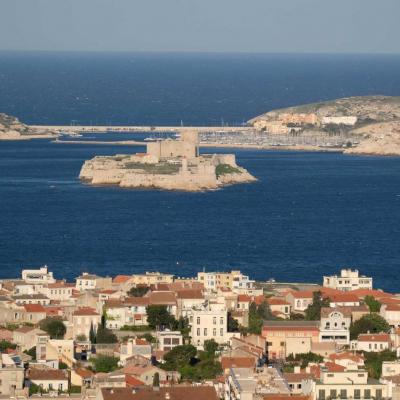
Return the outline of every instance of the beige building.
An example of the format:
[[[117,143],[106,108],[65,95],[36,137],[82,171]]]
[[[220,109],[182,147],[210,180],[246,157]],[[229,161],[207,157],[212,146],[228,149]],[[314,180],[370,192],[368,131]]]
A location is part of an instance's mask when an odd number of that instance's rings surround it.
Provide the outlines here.
[[[216,291],[221,288],[229,288],[234,292],[238,294],[250,294],[257,295],[260,293],[254,287],[255,280],[249,280],[249,276],[243,274],[238,270],[233,270],[229,272],[198,272],[197,277],[198,281],[202,283],[205,289],[209,291]]]
[[[13,331],[13,341],[18,347],[22,351],[29,350],[34,347],[37,343],[37,335],[47,335],[46,332],[34,327],[28,326],[23,326]]]
[[[372,352],[379,352],[385,350],[391,350],[392,346],[392,341],[390,335],[386,333],[381,333],[377,334],[360,334],[357,340],[351,342],[351,349],[359,351]]]
[[[54,301],[67,302],[71,302],[72,300],[73,289],[76,287],[73,283],[67,283],[63,281],[59,281],[61,282],[50,283],[46,286],[41,289],[41,293],[51,300]]]
[[[23,366],[17,366],[10,356],[6,354],[1,354],[0,377],[0,397],[5,396],[9,396],[10,399],[15,395],[22,392],[24,384],[24,376],[25,374]]]
[[[173,349],[174,347],[178,346],[183,345],[183,337],[180,331],[172,331],[167,330],[163,331],[158,331],[157,334],[157,339],[158,349],[162,351],[169,351]]]
[[[135,286],[140,285],[146,286],[155,285],[159,283],[172,283],[174,280],[174,275],[170,274],[166,274],[158,272],[147,272],[144,274],[136,274],[132,275],[131,280],[131,281]]]
[[[80,308],[75,311],[72,316],[73,339],[75,339],[79,336],[83,335],[87,338],[89,338],[91,326],[97,332],[97,328],[101,321],[101,317],[99,313],[95,310],[88,307],[83,307],[85,308]]]
[[[400,327],[400,305],[398,304],[382,304],[380,311],[380,315],[386,320],[391,327],[398,328]]]
[[[323,366],[321,369],[320,379],[316,381],[310,380],[303,385],[303,393],[311,395],[313,400],[323,400],[340,398],[343,399],[352,399],[356,400],[361,399],[374,399],[378,400],[388,398],[389,389],[387,384],[383,384],[376,380],[368,378],[368,372],[362,369],[348,370],[337,372],[331,371]]]
[[[359,274],[359,270],[343,269],[342,268],[340,276],[336,275],[328,276],[323,276],[323,286],[334,289],[345,291],[350,291],[360,289],[372,289],[373,285],[373,279]]]
[[[25,282],[35,284],[45,284],[54,283],[55,281],[54,277],[52,272],[48,271],[48,267],[46,265],[38,269],[26,269],[22,271],[22,278]]]
[[[228,343],[229,339],[227,332],[227,311],[224,305],[213,306],[209,304],[206,304],[202,307],[193,309],[189,315],[189,323],[191,327],[191,341],[193,345],[202,348],[206,340],[214,339],[218,344]]]
[[[69,387],[69,379],[67,370],[54,369],[48,368],[31,368],[28,372],[28,377],[29,381],[35,384],[44,390],[49,391],[59,391],[63,392],[68,391]]]
[[[112,277],[101,277],[94,274],[89,273],[85,272],[76,279],[76,289],[80,291],[92,290],[99,289],[105,289],[112,288]]]

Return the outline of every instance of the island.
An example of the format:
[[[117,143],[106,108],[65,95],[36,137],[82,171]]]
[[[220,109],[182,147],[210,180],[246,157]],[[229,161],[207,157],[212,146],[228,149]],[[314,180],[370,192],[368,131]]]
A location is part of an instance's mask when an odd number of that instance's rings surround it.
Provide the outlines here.
[[[171,139],[157,140],[147,143],[147,153],[138,153],[131,155],[97,156],[85,162],[79,176],[82,181],[94,185],[115,185],[126,188],[148,188],[197,192],[216,189],[229,185],[253,182],[257,180],[245,169],[237,165],[234,154],[199,154],[198,132],[191,130],[184,130],[178,140]]]
[[[45,128],[39,130],[37,129],[33,129],[28,125],[22,123],[15,117],[8,115],[4,113],[0,113],[0,140],[19,140],[42,139],[56,138],[59,135],[55,132]]]
[[[276,145],[308,150],[325,148],[340,149],[346,154],[400,155],[400,97],[390,96],[359,96],[338,99],[330,101],[308,104],[270,111],[248,121],[249,125],[253,127],[259,134],[266,134],[270,142]]]

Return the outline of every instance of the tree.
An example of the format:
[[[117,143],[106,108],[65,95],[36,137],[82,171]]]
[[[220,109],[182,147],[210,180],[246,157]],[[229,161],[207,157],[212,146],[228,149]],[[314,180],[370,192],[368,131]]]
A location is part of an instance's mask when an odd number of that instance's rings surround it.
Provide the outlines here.
[[[128,291],[128,295],[134,297],[143,297],[150,289],[149,287],[140,285],[141,286],[133,287]]]
[[[173,328],[173,326],[176,321],[174,317],[169,313],[167,307],[163,305],[149,305],[146,309],[148,323],[151,328],[155,329],[160,330],[164,328]]]
[[[264,320],[272,320],[276,319],[274,315],[272,313],[269,303],[265,300],[258,306],[257,311],[258,315]]]
[[[350,336],[352,340],[356,340],[360,333],[376,333],[385,332],[389,331],[390,327],[386,320],[379,315],[380,314],[373,313],[365,315],[358,320],[351,324],[350,329]]]
[[[395,351],[385,350],[381,352],[364,352],[365,360],[365,365],[369,375],[371,378],[378,379],[381,377],[382,371],[382,363],[385,361],[393,361],[397,359]]]
[[[1,340],[0,343],[0,352],[2,353],[6,351],[8,349],[16,349],[17,345],[6,340]]]
[[[91,362],[96,372],[102,372],[107,373],[113,371],[118,368],[118,363],[119,359],[115,357],[104,355],[99,355],[95,358],[91,358]]]
[[[100,343],[104,344],[109,343],[115,343],[119,342],[117,337],[112,331],[107,328],[100,326],[97,331],[96,336],[96,343]]]
[[[41,389],[40,386],[39,386],[32,382],[30,382],[29,387],[29,396],[31,396],[35,394],[41,393]]]
[[[249,323],[248,332],[256,334],[260,334],[262,329],[263,321],[266,320],[275,320],[276,318],[272,313],[268,303],[265,299],[258,307],[255,303],[251,303],[249,309]]]
[[[157,371],[154,375],[153,380],[153,387],[159,387],[160,385],[160,377],[158,372]]]
[[[36,346],[33,347],[28,350],[25,350],[24,353],[32,357],[32,360],[35,360],[36,358]]]
[[[291,353],[286,359],[286,361],[290,362],[294,362],[301,363],[301,368],[306,368],[310,362],[320,363],[322,362],[324,358],[318,354],[311,352],[307,352],[309,353],[299,353],[294,356]]]
[[[95,344],[96,342],[96,332],[93,324],[91,323],[90,329],[89,332],[89,339],[92,344]]]
[[[305,318],[306,317],[302,314],[298,313],[291,313],[290,316],[290,320],[304,320]]]
[[[66,328],[62,320],[57,318],[47,318],[41,321],[40,322],[40,329],[41,329],[48,333],[51,339],[63,339],[66,332]]]
[[[305,319],[308,320],[320,320],[321,316],[321,308],[324,307],[329,307],[330,302],[330,298],[324,298],[322,297],[322,293],[319,291],[317,291],[313,293],[313,300],[312,304],[309,305],[305,311]]]
[[[216,352],[217,351],[219,346],[214,339],[209,339],[211,340],[206,340],[204,343],[204,350],[207,354],[210,357],[214,357]]]
[[[379,312],[381,307],[381,303],[377,300],[376,300],[374,296],[368,295],[364,298],[364,302],[368,305],[370,312]]]
[[[230,312],[228,312],[228,316],[227,325],[228,332],[238,332],[239,330],[239,325],[238,321],[234,318],[232,316]]]
[[[181,345],[175,347],[170,351],[164,355],[165,363],[163,367],[167,370],[177,370],[191,363],[195,357],[197,353],[196,348],[192,345]]]
[[[61,361],[59,363],[59,369],[68,369],[68,365],[65,363]]]

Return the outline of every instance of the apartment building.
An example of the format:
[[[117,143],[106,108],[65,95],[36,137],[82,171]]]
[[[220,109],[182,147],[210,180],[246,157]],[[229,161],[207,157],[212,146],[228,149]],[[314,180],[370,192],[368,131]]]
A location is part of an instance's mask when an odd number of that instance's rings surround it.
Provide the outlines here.
[[[1,354],[0,375],[0,397],[6,398],[2,396],[10,396],[7,398],[11,398],[23,390],[25,372],[23,366],[17,365],[11,356],[7,354]]]
[[[72,317],[73,340],[80,336],[84,335],[88,339],[92,327],[97,332],[97,328],[101,321],[101,317],[99,313],[95,310],[91,308],[87,307],[77,309],[73,314]]]
[[[76,284],[75,286],[77,290],[82,291],[100,289],[105,289],[112,288],[112,277],[103,277],[93,274],[87,273],[89,272],[84,272],[82,275],[76,278]]]
[[[321,310],[320,338],[320,342],[335,342],[339,344],[346,345],[350,344],[350,336],[351,314],[347,309],[334,308],[328,307],[323,307]]]
[[[48,284],[53,283],[55,282],[55,278],[53,276],[53,272],[49,272],[47,265],[43,266],[38,269],[28,269],[22,270],[22,281],[23,279],[26,283],[39,284]]]
[[[358,270],[346,269],[342,269],[340,275],[324,276],[323,279],[323,286],[334,289],[345,291],[351,291],[361,289],[372,289],[373,285],[373,278],[360,275]]]

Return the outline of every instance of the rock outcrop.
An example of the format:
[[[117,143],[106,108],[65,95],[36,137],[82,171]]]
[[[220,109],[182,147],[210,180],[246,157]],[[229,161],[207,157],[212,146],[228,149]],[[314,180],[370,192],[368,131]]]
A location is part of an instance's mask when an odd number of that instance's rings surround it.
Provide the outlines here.
[[[115,185],[126,188],[152,188],[165,190],[198,191],[213,190],[228,185],[253,182],[257,180],[249,172],[236,164],[235,155],[231,154],[211,154],[199,155],[197,132],[183,132],[181,140],[172,140],[156,141],[147,144],[147,153],[96,157],[85,162],[80,172],[80,180],[95,185]]]
[[[44,130],[43,132],[39,132],[30,128],[29,126],[22,123],[16,118],[0,112],[0,140],[26,140],[38,138],[53,138],[57,136],[57,134],[53,132]]]

